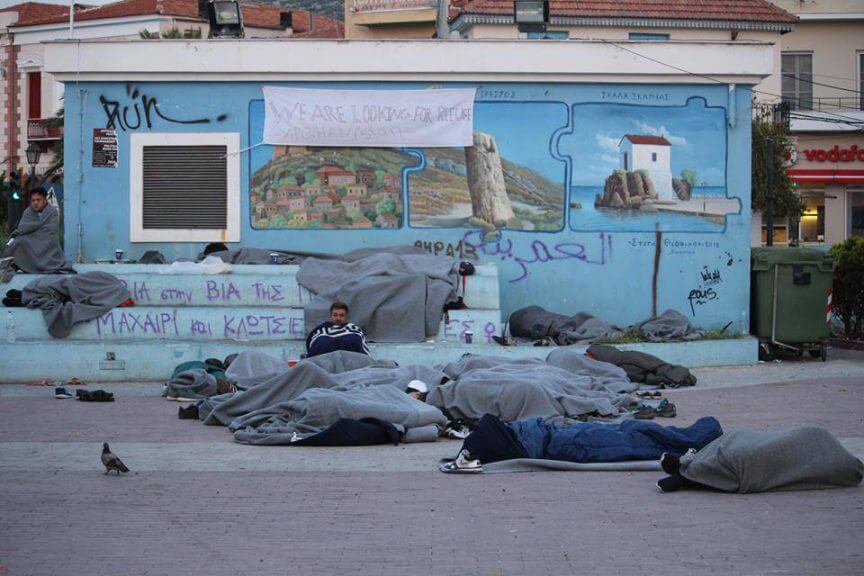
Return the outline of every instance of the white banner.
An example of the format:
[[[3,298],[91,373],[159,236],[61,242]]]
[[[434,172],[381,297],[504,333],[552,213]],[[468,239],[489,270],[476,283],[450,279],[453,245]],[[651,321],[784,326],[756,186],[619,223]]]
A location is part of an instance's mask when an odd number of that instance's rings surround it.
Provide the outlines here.
[[[473,145],[473,110],[475,89],[387,90],[327,90],[263,87],[265,102],[265,120],[263,140],[265,144],[352,147],[464,147]]]

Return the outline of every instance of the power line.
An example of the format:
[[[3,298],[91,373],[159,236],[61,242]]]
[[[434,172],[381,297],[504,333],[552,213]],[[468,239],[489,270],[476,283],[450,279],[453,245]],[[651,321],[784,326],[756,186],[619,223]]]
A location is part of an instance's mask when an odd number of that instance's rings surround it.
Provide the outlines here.
[[[839,90],[854,93],[860,96],[863,93],[857,90],[844,88],[837,86],[813,81],[794,74],[780,74],[784,77],[791,78],[810,84]]]
[[[728,83],[715,77],[693,72],[648,56],[609,40],[605,39],[598,39],[602,42],[613,45],[622,50],[633,54],[642,58],[681,72],[691,76],[703,78],[722,85],[727,85]],[[859,119],[825,111],[820,111],[820,113],[835,117],[858,122]],[[782,95],[775,94],[752,88],[751,92],[773,97],[782,101],[783,99]]]

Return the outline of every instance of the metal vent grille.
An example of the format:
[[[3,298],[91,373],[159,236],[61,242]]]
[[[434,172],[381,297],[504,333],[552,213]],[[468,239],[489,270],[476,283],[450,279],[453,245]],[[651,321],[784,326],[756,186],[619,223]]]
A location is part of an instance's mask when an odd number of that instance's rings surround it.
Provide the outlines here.
[[[227,146],[196,145],[192,146],[143,146],[143,229],[227,229]]]

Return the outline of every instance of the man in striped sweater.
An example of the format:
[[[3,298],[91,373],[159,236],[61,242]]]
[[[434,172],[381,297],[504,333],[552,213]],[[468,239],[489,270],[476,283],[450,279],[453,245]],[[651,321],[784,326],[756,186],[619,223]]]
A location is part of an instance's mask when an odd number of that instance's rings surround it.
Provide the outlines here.
[[[319,325],[308,334],[306,341],[307,357],[314,356],[340,350],[369,354],[369,350],[366,344],[365,336],[361,328],[349,322],[349,308],[345,303],[335,302],[330,307],[330,320]]]

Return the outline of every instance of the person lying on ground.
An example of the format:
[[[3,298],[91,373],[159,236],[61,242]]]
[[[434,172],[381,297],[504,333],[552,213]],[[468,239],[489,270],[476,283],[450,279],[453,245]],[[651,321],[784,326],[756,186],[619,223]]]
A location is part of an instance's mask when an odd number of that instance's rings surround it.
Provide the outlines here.
[[[445,472],[481,472],[483,465],[500,461],[525,458],[585,463],[657,460],[665,453],[680,455],[691,449],[700,449],[722,435],[723,431],[718,421],[712,417],[703,417],[687,428],[664,427],[655,423],[638,420],[626,420],[616,423],[579,422],[557,425],[550,420],[541,418],[507,423],[490,414],[485,414],[478,422],[476,427],[466,439],[456,459],[440,468]]]
[[[58,209],[48,204],[46,191],[42,188],[35,188],[31,193],[31,203],[22,216],[3,252],[3,258],[11,257],[15,267],[23,272],[33,274],[58,273],[74,273],[71,267],[66,263],[59,239],[59,229],[60,223]]]
[[[361,328],[349,322],[349,309],[347,305],[341,302],[335,302],[330,307],[330,320],[322,323],[309,332],[306,341],[307,357],[311,357],[340,350],[362,353],[369,356],[369,350],[366,344],[365,336]]]

